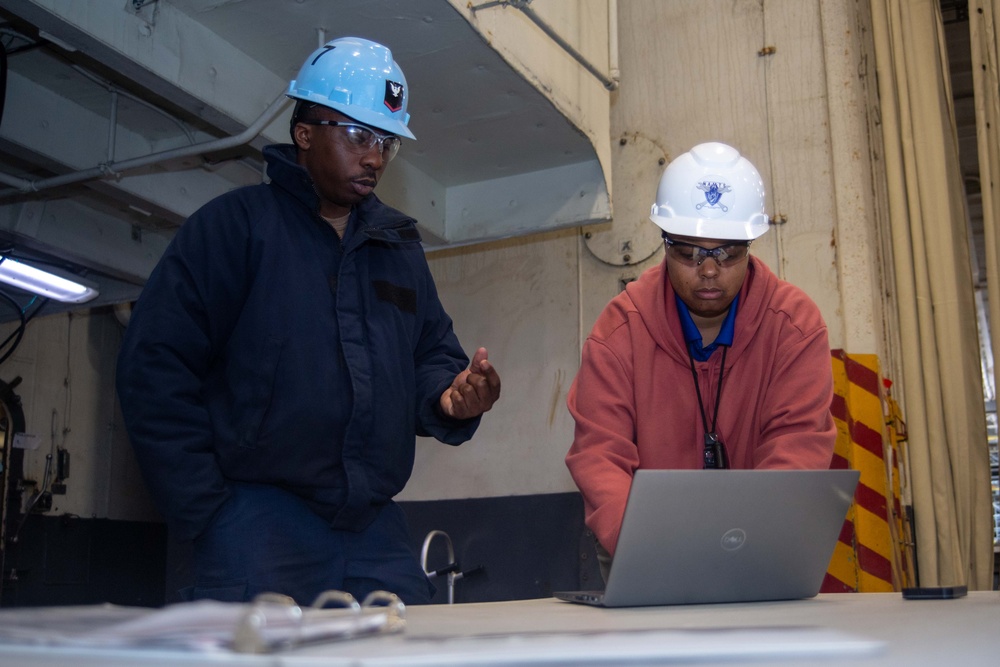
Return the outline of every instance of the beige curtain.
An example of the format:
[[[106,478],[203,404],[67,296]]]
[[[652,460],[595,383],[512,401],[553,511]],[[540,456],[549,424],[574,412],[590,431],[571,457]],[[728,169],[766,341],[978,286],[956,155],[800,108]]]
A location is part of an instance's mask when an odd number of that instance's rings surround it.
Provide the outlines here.
[[[985,416],[964,190],[959,166],[957,140],[939,0],[871,0],[873,31],[889,200],[889,219],[900,328],[904,416],[907,422],[910,480],[915,519],[917,562],[921,586],[967,584],[972,589],[992,588],[992,518]]]

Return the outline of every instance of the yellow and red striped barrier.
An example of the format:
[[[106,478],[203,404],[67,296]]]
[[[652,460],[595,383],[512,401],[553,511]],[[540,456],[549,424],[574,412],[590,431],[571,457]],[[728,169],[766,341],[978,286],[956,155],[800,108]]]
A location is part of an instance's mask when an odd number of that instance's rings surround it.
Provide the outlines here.
[[[860,480],[821,590],[825,592],[888,592],[900,589],[907,581],[906,560],[902,552],[905,530],[900,501],[901,483],[900,447],[905,434],[899,427],[902,423],[895,405],[888,393],[889,383],[881,380],[877,355],[852,355],[840,350],[832,351],[835,396],[831,408],[837,429],[837,440],[831,468],[852,468],[860,471]]]

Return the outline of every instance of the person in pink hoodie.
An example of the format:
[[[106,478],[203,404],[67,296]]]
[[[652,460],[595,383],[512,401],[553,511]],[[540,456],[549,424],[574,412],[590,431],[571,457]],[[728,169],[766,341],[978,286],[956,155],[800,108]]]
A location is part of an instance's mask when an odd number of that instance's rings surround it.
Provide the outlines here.
[[[615,550],[634,470],[641,468],[664,469],[726,468],[743,469],[824,469],[830,466],[837,432],[830,411],[834,391],[827,327],[816,305],[802,290],[780,279],[760,260],[748,253],[752,242],[768,230],[764,186],[757,169],[732,146],[714,142],[699,144],[670,163],[663,173],[649,219],[661,228],[666,250],[663,262],[643,273],[605,307],[584,344],[580,368],[568,394],[568,407],[576,423],[574,440],[565,461],[584,499],[585,521],[598,540],[598,555],[605,577]],[[698,512],[697,507],[664,508],[663,512]]]

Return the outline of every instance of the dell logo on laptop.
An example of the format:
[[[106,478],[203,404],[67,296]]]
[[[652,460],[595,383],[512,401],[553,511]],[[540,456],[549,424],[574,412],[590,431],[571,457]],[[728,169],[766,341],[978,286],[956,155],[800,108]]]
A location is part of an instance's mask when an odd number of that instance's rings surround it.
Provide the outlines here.
[[[743,529],[738,528],[734,528],[727,531],[721,538],[721,545],[724,550],[729,551],[734,551],[739,549],[745,544],[747,537]]]

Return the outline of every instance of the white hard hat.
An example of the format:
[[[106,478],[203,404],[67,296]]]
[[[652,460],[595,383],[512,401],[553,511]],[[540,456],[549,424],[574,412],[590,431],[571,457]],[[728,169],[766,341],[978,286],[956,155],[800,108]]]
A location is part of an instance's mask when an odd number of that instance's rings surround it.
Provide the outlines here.
[[[669,234],[718,240],[753,240],[764,234],[769,228],[768,217],[765,212],[765,190],[759,171],[733,147],[717,142],[710,142],[698,145],[671,162],[662,174],[654,203],[651,208],[650,220]]]

